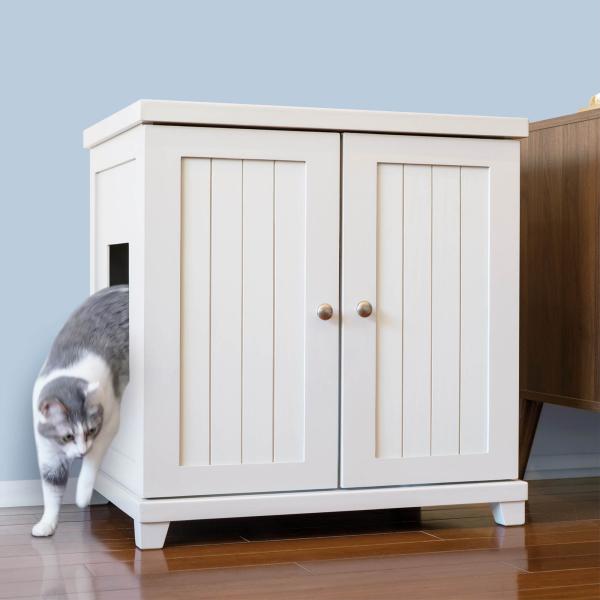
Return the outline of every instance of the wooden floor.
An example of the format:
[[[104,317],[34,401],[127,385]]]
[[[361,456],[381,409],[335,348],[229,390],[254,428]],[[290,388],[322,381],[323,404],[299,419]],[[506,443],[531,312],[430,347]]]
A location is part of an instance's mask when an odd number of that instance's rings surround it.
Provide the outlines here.
[[[600,479],[573,479],[531,483],[527,526],[510,528],[494,526],[488,506],[440,508],[405,510],[242,519],[172,525],[165,550],[139,551],[134,547],[132,521],[110,504],[83,511],[66,505],[58,532],[52,539],[31,539],[29,530],[40,514],[39,508],[0,509],[0,598],[147,599],[225,598],[230,599],[426,599],[600,599]]]

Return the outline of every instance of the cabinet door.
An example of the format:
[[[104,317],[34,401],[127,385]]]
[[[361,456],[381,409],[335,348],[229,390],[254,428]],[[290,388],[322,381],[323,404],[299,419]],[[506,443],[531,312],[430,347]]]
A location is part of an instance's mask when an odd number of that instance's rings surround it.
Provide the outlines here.
[[[144,495],[148,497],[330,488],[338,485],[338,400],[339,328],[338,307],[340,138],[338,134],[187,127],[151,126],[147,128],[146,180],[145,383]],[[335,315],[329,320],[319,320],[316,310],[321,303],[331,304]]]
[[[517,477],[518,391],[518,152],[518,141],[343,134],[342,445],[341,485],[348,487],[507,479]],[[359,317],[355,306],[364,299],[373,305],[373,313],[367,317]]]

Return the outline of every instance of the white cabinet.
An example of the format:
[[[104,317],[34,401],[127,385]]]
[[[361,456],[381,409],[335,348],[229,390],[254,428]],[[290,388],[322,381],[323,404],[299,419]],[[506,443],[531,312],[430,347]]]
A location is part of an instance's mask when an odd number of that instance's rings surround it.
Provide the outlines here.
[[[341,486],[356,487],[512,479],[517,477],[518,387],[518,175],[519,145],[518,141],[361,134],[345,134],[343,143],[342,358],[342,404]],[[369,317],[360,317],[355,310],[361,300],[369,300],[374,310]]]
[[[338,485],[338,317],[325,322],[316,318],[316,305],[327,302],[338,315],[339,219],[339,134],[325,133],[147,126],[144,133],[147,146],[147,238],[156,237],[151,249],[147,246],[146,292],[156,299],[145,319],[160,321],[160,327],[145,330],[152,338],[145,343],[160,349],[161,370],[146,372],[145,407],[147,418],[144,436],[162,442],[150,444],[144,456],[151,466],[144,472],[143,497],[238,493],[327,488]]]
[[[136,542],[141,548],[162,546],[170,520],[478,502],[494,502],[496,519],[505,524],[522,523],[526,484],[517,480],[518,252],[518,140],[527,132],[526,120],[494,118],[140,101],[85,131],[85,145],[91,149],[91,290],[126,280],[130,286],[131,381],[123,400],[121,429],[105,459],[96,488],[136,520]]]

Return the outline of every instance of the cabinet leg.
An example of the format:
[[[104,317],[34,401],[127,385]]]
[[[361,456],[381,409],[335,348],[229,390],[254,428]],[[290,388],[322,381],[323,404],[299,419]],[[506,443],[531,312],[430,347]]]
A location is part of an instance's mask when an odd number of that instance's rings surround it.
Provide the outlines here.
[[[135,520],[134,522],[135,542],[137,547],[141,549],[158,549],[163,548],[170,522],[153,522],[145,523]]]
[[[525,501],[514,501],[510,502],[506,502],[492,503],[491,506],[495,522],[500,525],[507,526],[523,525],[525,522]]]
[[[520,404],[520,419],[519,442],[519,478],[523,479],[525,474],[535,434],[541,414],[543,403],[525,399],[521,399]]]

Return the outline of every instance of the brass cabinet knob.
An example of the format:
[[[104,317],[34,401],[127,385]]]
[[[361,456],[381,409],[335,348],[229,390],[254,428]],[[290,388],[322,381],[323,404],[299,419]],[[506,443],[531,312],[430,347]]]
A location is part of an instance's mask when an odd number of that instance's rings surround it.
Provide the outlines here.
[[[322,320],[328,320],[332,318],[333,314],[333,307],[329,304],[325,303],[318,306],[317,311],[317,316]]]
[[[371,303],[365,300],[359,302],[356,306],[356,311],[359,316],[364,318],[371,315],[373,309]]]

